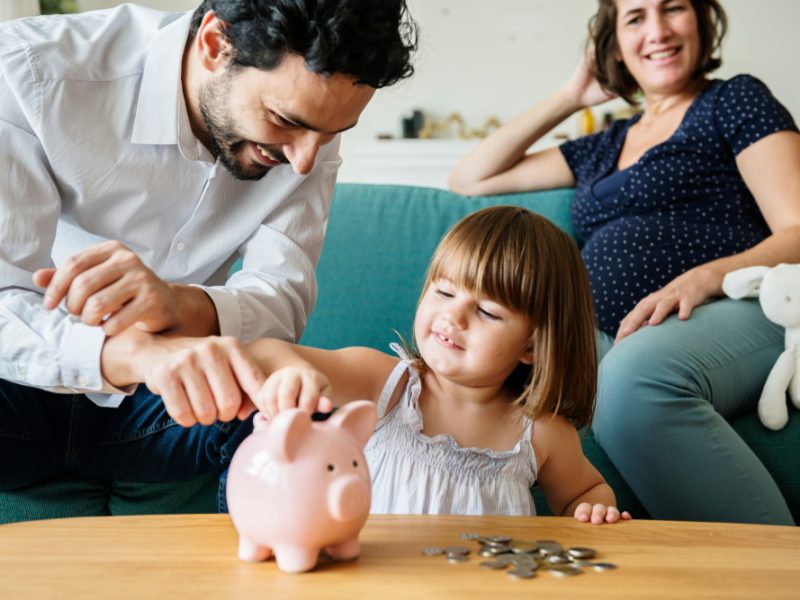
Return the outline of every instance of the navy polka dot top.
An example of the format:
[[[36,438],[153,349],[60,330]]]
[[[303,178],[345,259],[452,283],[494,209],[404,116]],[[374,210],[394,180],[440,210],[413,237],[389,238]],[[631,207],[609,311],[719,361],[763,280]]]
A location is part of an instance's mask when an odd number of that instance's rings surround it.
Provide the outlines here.
[[[582,246],[582,254],[588,270],[600,329],[614,336],[622,318],[644,297],[694,266],[746,250],[771,233],[737,168],[734,157],[754,142],[780,130],[798,130],[790,114],[758,79],[742,74],[729,80],[712,80],[692,103],[674,135],[645,152],[638,162],[623,171],[617,171],[618,158],[628,129],[639,117],[613,123],[607,131],[561,144],[560,148],[576,179],[575,199],[572,206],[572,221]]]

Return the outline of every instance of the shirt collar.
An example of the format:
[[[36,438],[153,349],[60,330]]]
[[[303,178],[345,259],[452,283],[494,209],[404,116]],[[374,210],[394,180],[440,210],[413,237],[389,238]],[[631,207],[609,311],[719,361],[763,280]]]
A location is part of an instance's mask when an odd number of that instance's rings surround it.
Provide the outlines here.
[[[186,109],[183,97],[181,78],[183,53],[187,42],[192,15],[190,11],[158,31],[155,35],[144,66],[132,134],[131,142],[141,144],[179,144],[179,119],[184,118],[188,120]]]

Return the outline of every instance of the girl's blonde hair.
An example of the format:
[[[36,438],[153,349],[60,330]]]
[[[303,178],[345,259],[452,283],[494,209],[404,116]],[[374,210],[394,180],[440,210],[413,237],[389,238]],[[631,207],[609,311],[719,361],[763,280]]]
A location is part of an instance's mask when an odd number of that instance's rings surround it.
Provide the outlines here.
[[[533,351],[533,365],[520,364],[508,379],[507,384],[525,413],[533,419],[547,411],[563,415],[579,428],[589,424],[593,414],[597,375],[595,336],[595,320],[588,277],[576,244],[569,236],[546,219],[518,206],[495,206],[472,213],[453,226],[440,243],[431,260],[423,289],[423,295],[433,281],[445,276],[460,287],[499,303],[527,317],[531,327],[530,346]]]

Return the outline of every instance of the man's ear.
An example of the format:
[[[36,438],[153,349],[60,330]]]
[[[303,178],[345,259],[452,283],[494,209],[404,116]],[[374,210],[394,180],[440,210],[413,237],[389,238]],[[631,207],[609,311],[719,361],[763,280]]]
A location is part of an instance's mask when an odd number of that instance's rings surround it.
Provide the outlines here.
[[[226,68],[230,58],[230,44],[223,30],[223,24],[213,11],[207,11],[204,16],[198,29],[194,43],[195,43],[200,63],[208,70],[213,72],[221,68]]]

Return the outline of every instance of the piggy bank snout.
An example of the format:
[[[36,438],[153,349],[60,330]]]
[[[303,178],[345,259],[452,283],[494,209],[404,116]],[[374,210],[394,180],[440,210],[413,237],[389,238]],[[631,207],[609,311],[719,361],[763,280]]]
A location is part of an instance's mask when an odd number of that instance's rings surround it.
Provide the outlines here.
[[[328,501],[330,513],[335,520],[342,522],[349,522],[365,516],[369,512],[371,490],[369,484],[356,475],[349,475],[338,478],[330,487],[328,494]]]

